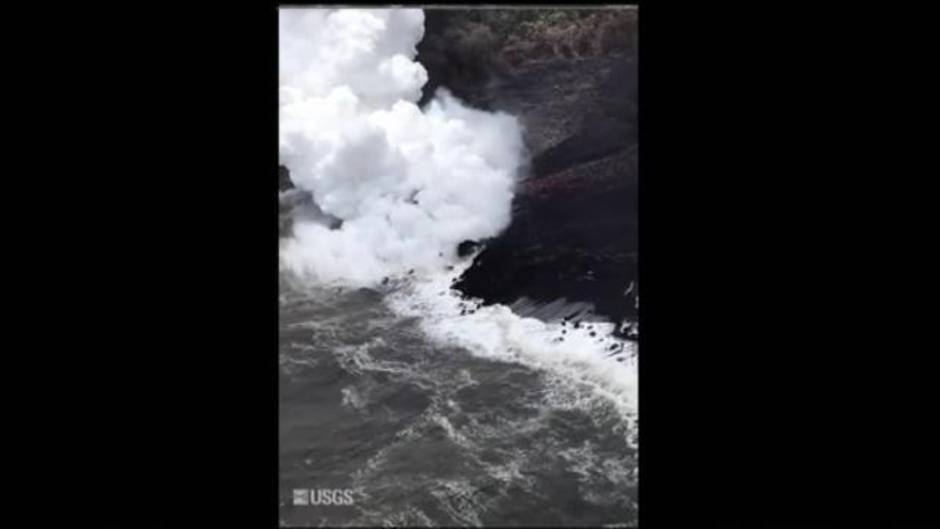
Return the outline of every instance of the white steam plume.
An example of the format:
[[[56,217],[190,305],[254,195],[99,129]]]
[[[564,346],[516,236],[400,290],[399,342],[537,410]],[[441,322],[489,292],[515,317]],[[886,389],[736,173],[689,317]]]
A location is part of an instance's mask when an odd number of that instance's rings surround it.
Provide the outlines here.
[[[434,270],[453,260],[455,246],[463,240],[493,236],[508,225],[515,177],[523,153],[521,131],[515,117],[468,108],[443,90],[423,112],[416,104],[428,74],[414,59],[417,45],[423,35],[424,13],[417,9],[366,10],[362,9],[281,9],[279,13],[280,57],[280,160],[289,168],[296,186],[312,192],[321,209],[344,220],[338,231],[314,222],[297,222],[293,237],[282,245],[281,263],[295,272],[311,275],[322,281],[340,281],[365,284],[411,269]]]

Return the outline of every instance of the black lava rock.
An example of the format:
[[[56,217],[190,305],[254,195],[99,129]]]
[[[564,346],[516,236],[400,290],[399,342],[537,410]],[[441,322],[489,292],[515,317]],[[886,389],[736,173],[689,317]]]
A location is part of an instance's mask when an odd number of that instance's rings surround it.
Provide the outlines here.
[[[458,244],[457,251],[457,255],[462,258],[470,255],[481,245],[477,241],[465,240]]]
[[[563,298],[570,302],[586,302],[594,306],[594,314],[610,322],[637,320],[636,290],[628,290],[631,283],[638,285],[638,218],[637,63],[631,54],[602,53],[598,56],[577,59],[560,57],[508,69],[498,83],[471,84],[456,77],[442,78],[446,65],[429,69],[430,85],[437,83],[467,95],[464,99],[475,105],[480,101],[491,101],[495,110],[505,110],[534,125],[526,128],[523,139],[532,156],[531,165],[513,200],[513,212],[510,227],[487,241],[475,260],[454,286],[465,295],[483,299],[486,304],[512,304],[521,298],[547,304]],[[463,243],[461,255],[469,255],[475,247]],[[427,34],[436,34],[435,26],[428,25]],[[446,47],[449,40],[441,38],[439,44]]]
[[[295,186],[290,178],[290,174],[287,166],[279,165],[278,170],[278,189],[282,192],[287,190],[294,189]]]

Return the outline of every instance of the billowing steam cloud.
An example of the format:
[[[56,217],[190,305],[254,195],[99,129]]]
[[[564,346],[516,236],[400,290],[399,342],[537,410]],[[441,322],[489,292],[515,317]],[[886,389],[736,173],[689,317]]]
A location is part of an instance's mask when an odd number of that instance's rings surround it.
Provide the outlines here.
[[[453,260],[455,246],[462,240],[493,236],[508,225],[515,176],[522,156],[521,130],[514,117],[470,109],[444,91],[423,111],[416,104],[428,74],[415,60],[416,46],[424,34],[422,10],[280,9],[280,160],[289,167],[293,181],[301,188],[312,192],[321,209],[344,220],[338,231],[313,221],[295,224],[294,237],[282,246],[281,262],[295,272],[309,274],[321,280],[370,283],[412,268],[434,270]]]

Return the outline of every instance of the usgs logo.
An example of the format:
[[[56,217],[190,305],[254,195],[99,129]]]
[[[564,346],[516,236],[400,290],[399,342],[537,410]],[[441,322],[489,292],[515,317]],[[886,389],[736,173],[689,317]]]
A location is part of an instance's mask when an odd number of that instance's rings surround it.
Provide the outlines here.
[[[354,491],[351,489],[293,489],[293,506],[346,506],[355,504]]]

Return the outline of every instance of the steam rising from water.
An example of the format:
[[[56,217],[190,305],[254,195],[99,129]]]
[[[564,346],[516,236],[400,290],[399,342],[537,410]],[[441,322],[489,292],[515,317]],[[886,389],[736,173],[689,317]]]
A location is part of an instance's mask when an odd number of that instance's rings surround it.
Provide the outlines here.
[[[281,9],[279,13],[280,33],[280,160],[287,166],[296,185],[311,192],[322,210],[345,220],[338,231],[311,221],[299,221],[281,251],[282,264],[294,272],[314,276],[317,280],[365,284],[412,269],[435,271],[454,260],[455,246],[463,240],[493,236],[508,225],[515,177],[523,152],[520,126],[512,116],[470,109],[442,90],[423,112],[416,104],[428,74],[415,60],[416,46],[423,36],[424,12],[416,9],[375,10]]]
[[[635,435],[637,392],[635,350],[628,344],[616,360],[610,357],[609,343],[591,334],[572,332],[561,342],[562,326],[519,317],[505,307],[485,307],[464,316],[459,295],[450,289],[451,280],[461,273],[466,261],[447,272],[444,266],[455,262],[455,246],[463,240],[494,236],[509,224],[515,177],[524,155],[520,127],[513,116],[470,109],[442,90],[423,112],[416,104],[428,74],[415,60],[417,44],[423,36],[424,16],[422,10],[280,9],[280,158],[297,186],[312,193],[321,210],[345,220],[337,230],[311,220],[297,220],[292,237],[281,243],[281,264],[289,270],[322,282],[368,285],[388,276],[400,276],[412,268],[422,272],[385,300],[397,314],[419,317],[424,332],[436,342],[463,345],[475,355],[524,364],[555,374],[589,393],[586,402],[556,402],[551,405],[595,408],[596,400],[613,403],[631,437]],[[604,337],[613,327],[601,323],[596,330]],[[343,396],[352,407],[359,401],[353,393]]]

